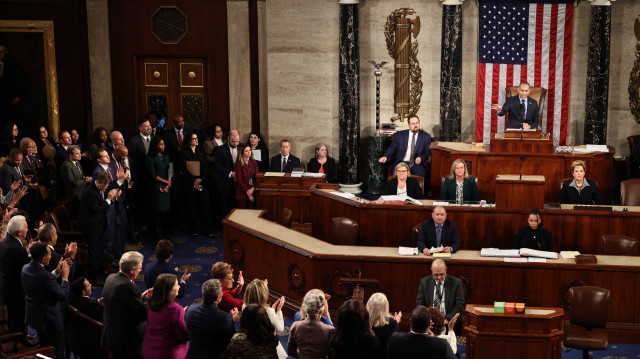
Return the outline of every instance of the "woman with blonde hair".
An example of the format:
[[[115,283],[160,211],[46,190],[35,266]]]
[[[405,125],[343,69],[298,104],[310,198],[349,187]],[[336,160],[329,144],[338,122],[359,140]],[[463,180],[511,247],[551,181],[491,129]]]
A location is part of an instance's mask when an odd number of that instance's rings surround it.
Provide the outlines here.
[[[571,168],[572,179],[564,182],[557,199],[561,204],[575,204],[598,205],[604,204],[604,200],[599,192],[596,181],[590,180],[585,177],[586,173],[586,164],[580,160],[572,161]]]
[[[410,173],[410,166],[405,162],[401,162],[396,165],[394,170],[396,178],[392,179],[387,182],[383,191],[383,195],[390,195],[407,196],[416,199],[422,199],[424,196],[420,187],[419,183],[415,178],[409,177]]]
[[[399,331],[399,323],[401,320],[402,312],[398,312],[391,315],[389,309],[389,301],[384,293],[377,292],[370,297],[366,304],[366,308],[369,313],[369,322],[382,348],[386,350],[389,338],[393,333]]]
[[[284,320],[282,310],[285,300],[284,296],[283,296],[274,302],[271,307],[268,304],[269,295],[268,282],[259,279],[255,279],[246,286],[244,297],[244,306],[255,304],[265,308],[270,321],[278,335],[284,334]],[[277,350],[279,359],[287,358],[287,354],[279,341],[278,343]]]
[[[327,302],[324,293],[318,289],[313,289],[305,294],[302,302],[301,309],[304,313],[305,317],[303,320],[294,322],[291,327],[287,352],[291,357],[300,358],[322,359],[327,357],[329,336],[334,330],[333,326],[324,323],[320,321],[321,314],[327,309]]]
[[[458,203],[469,201],[479,201],[479,195],[477,183],[475,178],[469,175],[466,163],[463,159],[456,159],[453,163],[451,167],[450,173],[444,180],[441,191],[441,199],[444,200],[455,201]]]

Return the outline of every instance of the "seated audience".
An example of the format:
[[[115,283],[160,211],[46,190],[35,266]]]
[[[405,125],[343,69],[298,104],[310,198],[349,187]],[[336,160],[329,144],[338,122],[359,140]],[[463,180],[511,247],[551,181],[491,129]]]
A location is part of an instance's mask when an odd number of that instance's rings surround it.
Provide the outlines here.
[[[434,307],[440,310],[445,317],[445,326],[459,313],[464,309],[465,300],[462,282],[459,278],[447,275],[447,268],[445,262],[441,259],[435,259],[431,265],[431,270],[432,274],[421,279],[416,301],[416,306]]]
[[[258,171],[258,166],[256,161],[252,157],[252,152],[250,147],[243,144],[239,144],[238,149],[238,156],[234,166],[234,170],[237,184],[235,198],[237,202],[238,208],[245,209],[250,209],[255,208],[256,204],[254,193],[255,187],[254,188],[255,178]]]
[[[281,153],[271,158],[269,169],[270,172],[280,172],[291,173],[295,167],[296,168],[301,167],[299,158],[295,156],[290,154],[291,147],[291,143],[288,139],[284,139],[280,141],[280,147]]]
[[[557,201],[563,204],[596,205],[599,205],[605,203],[598,189],[596,182],[585,178],[586,170],[586,166],[583,161],[577,160],[572,163],[571,168],[571,172],[573,179],[564,182],[558,196]]]
[[[237,308],[232,309],[230,314],[223,311],[218,308],[218,304],[222,297],[222,288],[219,279],[209,279],[202,286],[203,302],[190,305],[187,309],[185,315],[185,322],[189,333],[190,341],[187,355],[187,359],[221,359],[230,357],[227,353],[226,349],[233,336],[236,332],[234,323],[239,317]]]
[[[169,262],[171,260],[174,248],[173,242],[169,240],[164,239],[157,242],[155,253],[157,260],[146,266],[144,278],[146,287],[150,289],[154,286],[156,280],[160,275],[165,273],[172,274],[178,277],[177,267],[174,268]],[[180,280],[179,285],[179,291],[177,295],[178,300],[185,295],[186,282],[192,275],[185,270],[185,271]]]
[[[156,242],[160,240],[169,238],[171,233],[171,215],[170,208],[172,185],[172,181],[169,175],[170,165],[169,157],[165,153],[165,143],[161,136],[155,136],[151,139],[150,148],[147,160],[147,165],[151,180],[155,215],[149,232]]]
[[[387,181],[382,195],[396,195],[404,197],[410,197],[416,199],[422,199],[424,196],[418,182],[415,178],[409,177],[409,165],[405,162],[399,162],[395,167],[394,171],[396,176],[396,178]]]
[[[391,335],[399,330],[399,323],[401,320],[402,312],[397,312],[391,315],[389,311],[389,303],[385,294],[379,292],[371,295],[366,305],[366,308],[369,313],[370,324],[382,348],[386,351],[389,338]]]
[[[327,325],[320,320],[323,312],[328,311],[328,306],[323,292],[315,289],[306,293],[303,299],[300,311],[304,311],[306,317],[304,320],[294,322],[290,329],[287,353],[294,358],[326,358],[328,353],[328,341],[330,333],[332,333],[334,329],[332,325]]]
[[[237,298],[241,296],[244,283],[244,279],[241,270],[239,274],[236,288],[233,287],[234,282],[233,269],[230,264],[223,262],[217,262],[212,267],[211,272],[211,276],[213,279],[217,279],[221,282],[223,293],[222,298],[218,304],[218,307],[225,312],[231,312],[231,310],[235,308],[240,310],[243,305],[243,301]]]
[[[431,326],[431,316],[429,310],[423,306],[419,306],[411,312],[411,331],[407,333],[396,332],[389,338],[388,350],[391,358],[405,359],[420,358],[441,358],[454,359],[456,358],[446,340],[428,335],[428,332]]]
[[[79,277],[74,280],[71,285],[71,291],[70,302],[69,304],[77,309],[82,313],[99,322],[103,322],[104,307],[102,303],[98,300],[89,297],[92,293],[92,287],[88,280],[84,277]]]
[[[267,172],[269,169],[269,151],[267,146],[264,142],[263,138],[260,133],[256,132],[251,132],[248,139],[247,143],[250,147],[253,153],[253,157],[257,163],[259,172]],[[257,152],[259,152],[259,156],[257,156]],[[259,157],[260,160],[256,159]]]
[[[198,145],[198,134],[189,132],[185,134],[185,143],[182,149],[179,153],[179,158],[180,170],[182,174],[183,193],[188,216],[188,227],[196,238],[200,233],[204,233],[211,237],[214,237],[213,231],[211,227],[209,196],[208,190],[205,186],[207,160],[204,153]]]
[[[281,335],[284,334],[284,320],[282,310],[285,300],[284,296],[275,301],[271,307],[268,305],[269,293],[267,282],[259,279],[255,279],[246,286],[244,297],[244,304],[247,305],[255,304],[264,307],[271,323],[274,328],[277,335]],[[283,359],[287,358],[287,354],[282,346],[279,341],[277,349],[279,358]]]
[[[528,213],[528,226],[521,228],[516,232],[513,247],[515,249],[527,248],[545,251],[553,251],[553,240],[551,231],[542,228],[542,221],[540,211],[534,208]]]
[[[456,335],[454,329],[455,324],[460,314],[461,313],[456,314],[448,324],[449,325],[444,324],[445,319],[443,313],[438,309],[433,307],[429,307],[428,310],[431,316],[431,321],[432,325],[429,331],[430,335],[444,339],[448,342],[454,355],[457,353],[457,340]],[[448,326],[448,331],[445,335],[444,331]]]
[[[57,243],[58,235],[54,224],[50,223],[46,223],[39,227],[37,239],[42,243],[47,244],[51,251],[51,259],[45,269],[50,272],[53,272],[58,266],[60,261],[64,259],[70,267],[69,276],[70,280],[73,280],[76,267],[75,258],[77,251],[77,243],[73,242],[65,245],[65,250],[63,256],[56,252],[54,247]]]
[[[325,179],[327,183],[337,183],[337,168],[335,160],[333,158],[328,156],[328,149],[326,145],[322,143],[316,144],[315,153],[315,157],[310,159],[308,163],[307,168],[308,172],[321,173],[325,174]]]
[[[130,251],[123,254],[119,263],[119,273],[111,274],[106,280],[103,291],[104,313],[102,345],[105,350],[111,350],[114,358],[141,358],[145,324],[147,317],[147,308],[143,301],[151,296],[151,289],[141,293],[137,285],[133,282],[141,271],[144,258],[139,252]]]
[[[176,275],[164,273],[160,275],[156,280],[153,289],[152,295],[148,303],[147,320],[147,324],[144,339],[143,358],[154,359],[166,358],[169,359],[185,359],[188,349],[187,344],[189,337],[188,331],[184,321],[185,310],[175,301],[180,287]]]
[[[243,309],[240,321],[240,332],[234,334],[227,348],[228,354],[235,359],[278,359],[277,346],[279,342],[272,324],[264,307],[252,304],[247,306]]]
[[[31,261],[23,267],[21,276],[25,297],[25,315],[26,323],[32,328],[36,329],[40,342],[40,347],[54,346],[56,354],[56,359],[65,359],[64,326],[62,312],[68,300],[69,294],[69,267],[66,261],[60,261],[54,273],[62,277],[61,285],[56,282],[55,275],[45,269],[51,258],[51,251],[45,243],[36,243],[30,249]]]
[[[447,213],[445,208],[441,206],[437,206],[433,208],[432,219],[423,222],[421,228],[418,239],[418,250],[426,255],[431,255],[430,248],[438,248],[443,245],[445,253],[454,253],[461,248],[461,242],[456,223],[447,219]]]
[[[478,186],[475,178],[469,175],[465,161],[461,159],[456,159],[453,163],[449,174],[445,179],[441,191],[441,200],[455,201],[459,203],[470,201],[479,201],[479,197]]]
[[[345,358],[360,358],[364,359],[379,358],[385,358],[385,353],[382,349],[370,326],[369,315],[364,305],[361,301],[351,299],[344,302],[339,309],[338,320],[336,324],[336,328],[329,340],[328,358],[332,359]]]

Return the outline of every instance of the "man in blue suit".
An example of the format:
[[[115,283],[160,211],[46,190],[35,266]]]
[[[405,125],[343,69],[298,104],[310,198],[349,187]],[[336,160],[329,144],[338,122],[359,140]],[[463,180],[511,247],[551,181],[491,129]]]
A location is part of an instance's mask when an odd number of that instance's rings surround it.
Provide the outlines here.
[[[282,139],[280,143],[281,154],[273,157],[271,159],[269,170],[271,172],[280,172],[291,173],[294,168],[300,167],[300,159],[295,156],[290,154],[291,146],[291,142],[287,139]]]
[[[231,314],[219,309],[217,305],[222,297],[222,290],[221,285],[218,279],[209,279],[202,286],[203,302],[190,305],[187,309],[185,315],[185,323],[189,332],[190,340],[189,350],[186,357],[190,359],[229,358],[226,354],[226,348],[235,332],[234,319],[238,318],[238,312],[237,308],[232,309]]]
[[[528,97],[530,90],[530,85],[526,82],[521,82],[518,88],[518,95],[510,97],[509,96],[502,106],[496,104],[492,105],[492,109],[497,111],[497,116],[502,116],[509,114],[507,125],[507,129],[518,129],[522,128],[527,129],[534,129],[538,127],[539,121],[539,114],[538,103],[533,99]]]
[[[230,130],[228,137],[228,143],[218,147],[215,153],[215,165],[216,183],[217,189],[221,196],[221,201],[220,206],[222,209],[222,217],[225,217],[235,206],[235,197],[236,187],[234,165],[238,155],[238,151],[237,147],[240,140],[240,136],[238,130]]]
[[[394,139],[382,158],[378,159],[380,163],[384,163],[393,158],[392,169],[400,162],[407,162],[410,168],[411,174],[424,177],[426,182],[430,178],[429,174],[428,161],[431,155],[430,147],[431,141],[431,137],[427,132],[420,130],[420,121],[418,115],[410,115],[408,120],[409,130],[400,131],[395,134]],[[426,184],[424,188],[428,188]]]
[[[45,269],[51,259],[51,251],[46,243],[36,243],[30,248],[31,262],[25,265],[22,270],[22,282],[25,294],[25,317],[28,325],[36,329],[40,342],[41,347],[54,346],[57,359],[64,359],[65,347],[62,311],[68,299],[69,293],[69,266],[65,260],[60,260],[55,272],[62,277],[61,285],[56,281],[56,277],[50,272]]]

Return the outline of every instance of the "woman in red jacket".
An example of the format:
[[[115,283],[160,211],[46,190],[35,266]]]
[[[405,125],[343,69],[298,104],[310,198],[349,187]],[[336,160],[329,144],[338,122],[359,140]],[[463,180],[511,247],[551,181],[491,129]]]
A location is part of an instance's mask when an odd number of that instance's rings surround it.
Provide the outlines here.
[[[251,147],[244,144],[238,144],[238,156],[234,168],[237,184],[235,197],[238,204],[238,208],[255,208],[256,206],[254,194],[254,187],[255,175],[257,174],[258,170],[257,162],[252,158],[252,152]]]

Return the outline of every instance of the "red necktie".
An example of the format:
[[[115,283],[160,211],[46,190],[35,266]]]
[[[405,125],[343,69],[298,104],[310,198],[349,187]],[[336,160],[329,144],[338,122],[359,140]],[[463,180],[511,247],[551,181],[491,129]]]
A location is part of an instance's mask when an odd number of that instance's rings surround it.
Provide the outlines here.
[[[282,172],[285,172],[285,168],[287,163],[286,158],[287,157],[283,157],[282,168]]]
[[[183,140],[181,132],[178,131],[178,147],[181,148],[183,144]]]

